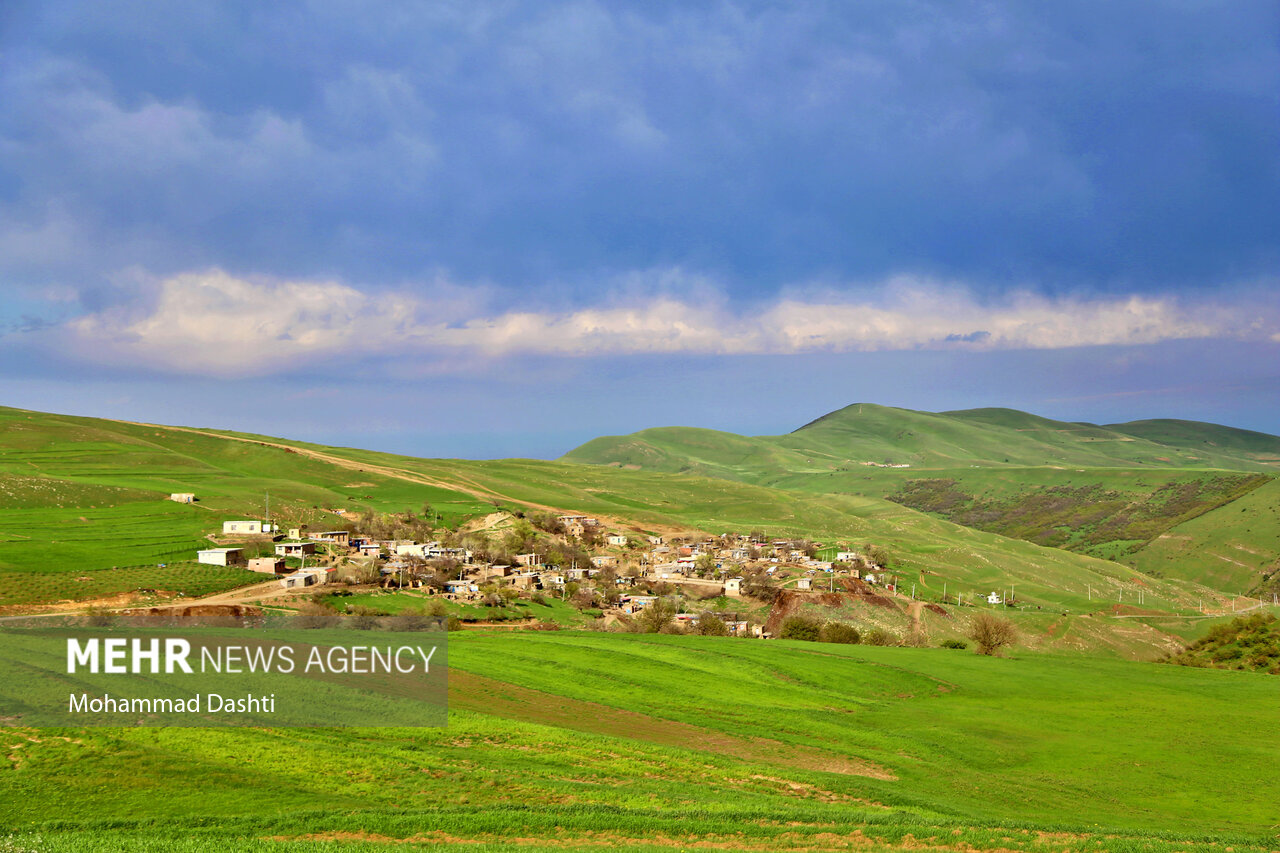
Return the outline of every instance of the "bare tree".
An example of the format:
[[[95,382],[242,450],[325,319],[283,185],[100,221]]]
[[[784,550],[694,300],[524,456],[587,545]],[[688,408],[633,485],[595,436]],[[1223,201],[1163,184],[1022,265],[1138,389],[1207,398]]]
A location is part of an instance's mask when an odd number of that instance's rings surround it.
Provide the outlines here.
[[[979,612],[973,618],[967,635],[976,645],[977,654],[994,655],[1002,648],[1017,642],[1017,629],[1010,620],[1001,618],[985,612]]]
[[[293,626],[299,628],[330,628],[338,626],[342,620],[341,614],[331,608],[324,605],[312,602],[308,602],[301,605],[293,619]]]

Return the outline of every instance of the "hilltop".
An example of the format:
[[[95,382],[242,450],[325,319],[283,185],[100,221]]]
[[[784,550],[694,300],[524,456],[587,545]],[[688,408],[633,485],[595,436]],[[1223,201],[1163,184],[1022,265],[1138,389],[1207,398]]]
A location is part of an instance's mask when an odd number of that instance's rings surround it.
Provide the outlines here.
[[[651,428],[631,435],[600,437],[565,454],[563,460],[632,470],[672,472],[724,479],[814,495],[854,495],[888,500],[968,527],[1121,562],[1153,576],[1197,581],[1228,592],[1256,593],[1280,564],[1275,474],[1280,471],[1280,437],[1213,424],[1169,420],[1103,425],[1058,421],[1015,410],[992,408],[933,413],[856,403],[823,416],[785,435],[749,437],[682,427]]]
[[[681,427],[654,428],[629,435],[600,437],[565,454],[564,459],[595,464],[619,464],[659,470],[706,473],[750,480],[803,471],[842,471],[856,465],[934,469],[976,465],[986,467],[1086,467],[1217,468],[1241,471],[1280,471],[1280,437],[1222,426],[1186,421],[1142,421],[1104,426],[1057,421],[1010,409],[979,409],[934,413],[858,403],[824,415],[785,435],[752,437]]]

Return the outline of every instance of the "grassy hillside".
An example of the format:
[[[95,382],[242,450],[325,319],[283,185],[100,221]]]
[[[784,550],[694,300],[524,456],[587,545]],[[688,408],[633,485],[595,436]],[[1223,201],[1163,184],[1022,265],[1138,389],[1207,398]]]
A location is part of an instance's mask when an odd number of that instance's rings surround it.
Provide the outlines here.
[[[1179,654],[1170,657],[1170,662],[1187,666],[1265,672],[1280,676],[1280,620],[1270,613],[1258,612],[1251,615],[1238,617],[1228,623],[1217,625]]]
[[[567,461],[640,470],[692,473],[817,495],[858,495],[888,499],[978,529],[1120,561],[1152,575],[1192,580],[1232,593],[1254,590],[1280,557],[1280,549],[1268,533],[1276,506],[1266,486],[1280,464],[1280,438],[1222,426],[1183,421],[1149,421],[1104,426],[1056,421],[1005,408],[933,413],[857,404],[828,414],[785,436],[745,437],[672,427],[595,440],[565,455]],[[1251,556],[1239,559],[1214,547],[1224,537]],[[1240,511],[1222,527],[1228,507]],[[1218,523],[1195,524],[1196,519],[1210,516]]]
[[[1263,486],[1224,506],[1170,528],[1125,560],[1142,571],[1170,578],[1188,578],[1217,588],[1249,593],[1262,592],[1263,579],[1280,571],[1280,480],[1272,480]]]
[[[366,507],[389,510],[416,509],[428,502],[449,521],[464,518],[492,509],[473,495],[328,464],[289,450],[250,441],[232,441],[194,431],[0,408],[0,600],[0,605],[52,600],[93,598],[142,588],[200,594],[261,580],[261,576],[240,570],[194,565],[196,549],[211,546],[206,534],[220,530],[223,520],[262,517],[269,492],[273,518],[284,524],[309,522],[322,526],[336,525],[341,519],[326,509]],[[166,500],[171,492],[196,492],[199,503],[179,504]]]
[[[1119,601],[1136,600],[1140,590],[1153,611],[1188,611],[1208,592],[1192,585],[1164,582],[1118,564],[966,528],[880,499],[851,495],[809,494],[699,477],[526,460],[479,462],[413,459],[366,451],[320,448],[323,452],[341,454],[363,465],[395,467],[430,479],[464,484],[497,501],[573,509],[623,521],[636,529],[764,530],[772,534],[785,534],[856,545],[872,542],[885,548],[903,585],[916,584],[921,596],[941,597],[945,587],[952,600],[958,591],[971,598],[1014,585],[1027,606],[1089,612]]]
[[[1267,464],[1280,463],[1280,437],[1263,433],[1200,422],[1171,419],[1155,419],[1108,425],[1108,429],[1162,444],[1231,455]]]
[[[15,452],[5,454],[5,466],[67,490],[65,498],[0,514],[0,605],[87,598],[139,589],[197,594],[258,579],[247,572],[185,563],[223,519],[258,515],[261,492],[270,489],[276,519],[330,525],[341,521],[324,508],[412,509],[427,501],[456,521],[491,511],[495,505],[589,512],[632,530],[763,531],[861,547],[871,542],[884,550],[903,589],[926,599],[955,603],[959,594],[971,603],[993,591],[1015,590],[1025,611],[1014,615],[1033,622],[1041,615],[1097,612],[1141,602],[1150,614],[1189,614],[1202,602],[1230,606],[1194,583],[1161,580],[1117,564],[963,527],[875,497],[805,493],[704,477],[530,460],[469,461],[424,459],[245,435],[7,411],[0,436]],[[1165,630],[1108,618],[1081,632],[1058,628],[1048,633],[1060,647],[1150,658],[1171,642]],[[171,490],[197,491],[202,501],[180,506],[164,499]]]
[[[819,646],[804,643],[559,632],[451,635],[450,718],[446,729],[165,729],[4,730],[10,770],[0,775],[8,849],[218,850],[684,848],[1086,851],[1274,850],[1277,747],[1272,739],[1232,735],[1267,730],[1273,723],[1274,681],[1268,675],[1031,655],[996,660],[950,650]]]
[[[722,470],[757,483],[765,476],[809,470],[838,472],[859,465],[908,465],[914,468],[950,468],[971,466],[1018,466],[1217,468],[1246,471],[1274,471],[1280,469],[1280,438],[1213,425],[1190,422],[1145,422],[1107,426],[1056,421],[1009,409],[985,409],[932,413],[866,404],[855,404],[825,415],[784,436],[747,438],[711,431],[672,427],[598,439],[567,453],[564,459],[594,464],[653,465],[659,470]]]

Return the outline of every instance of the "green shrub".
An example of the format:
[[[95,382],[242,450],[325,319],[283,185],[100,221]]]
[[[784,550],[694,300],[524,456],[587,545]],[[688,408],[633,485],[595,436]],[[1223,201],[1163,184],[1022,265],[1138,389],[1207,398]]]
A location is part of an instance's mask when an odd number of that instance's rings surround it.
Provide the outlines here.
[[[329,607],[312,602],[308,602],[301,605],[293,618],[294,627],[306,629],[331,628],[340,624],[342,617],[338,612]]]
[[[858,644],[861,639],[860,633],[854,626],[837,622],[828,622],[820,629],[819,638],[820,642],[846,644]]]
[[[819,640],[822,626],[817,621],[801,616],[793,616],[783,620],[779,634],[780,638],[815,642]]]
[[[939,647],[950,649],[967,649],[969,644],[965,641],[960,639],[949,639],[941,642]]]
[[[866,634],[861,640],[865,644],[875,646],[888,646],[897,645],[899,641],[897,637],[890,633],[881,629],[877,628]]]
[[[357,606],[349,609],[347,619],[347,623],[348,627],[359,630],[369,630],[375,628],[378,623],[378,614],[373,608],[366,606]]]
[[[402,610],[391,618],[388,622],[388,628],[394,631],[406,632],[411,631],[425,631],[436,627],[440,624],[430,616],[424,608],[409,607]]]
[[[728,628],[725,622],[718,617],[708,614],[703,614],[698,620],[696,628],[696,633],[706,636],[727,636],[729,632]]]

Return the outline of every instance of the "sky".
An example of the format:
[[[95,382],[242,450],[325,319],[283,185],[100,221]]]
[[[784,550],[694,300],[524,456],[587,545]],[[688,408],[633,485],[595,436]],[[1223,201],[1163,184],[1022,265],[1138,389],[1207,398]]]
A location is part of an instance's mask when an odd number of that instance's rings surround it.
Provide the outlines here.
[[[0,403],[46,411],[235,429],[429,456],[552,458],[595,436],[677,423],[758,435],[782,433],[854,401],[934,411],[1004,405],[1066,420],[1201,419],[1280,434],[1280,8],[1273,3],[641,2],[81,2],[8,0],[0,15]]]

